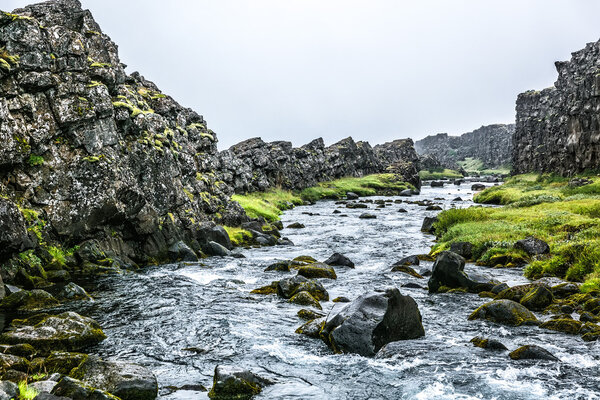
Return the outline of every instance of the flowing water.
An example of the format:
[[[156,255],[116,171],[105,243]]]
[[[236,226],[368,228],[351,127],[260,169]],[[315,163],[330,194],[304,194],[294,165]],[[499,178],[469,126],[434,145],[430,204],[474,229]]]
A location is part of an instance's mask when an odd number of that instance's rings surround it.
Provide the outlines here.
[[[91,306],[78,303],[72,306],[100,321],[108,338],[93,351],[104,357],[132,361],[150,367],[158,378],[163,399],[205,399],[206,392],[187,390],[171,391],[167,386],[203,385],[210,389],[214,368],[218,363],[246,367],[278,382],[263,391],[259,399],[600,399],[600,344],[583,342],[580,337],[529,327],[512,328],[483,321],[467,321],[468,314],[486,301],[473,294],[429,294],[426,290],[400,287],[410,281],[425,287],[427,282],[399,272],[390,273],[391,265],[403,256],[428,253],[434,238],[419,231],[424,217],[437,213],[413,204],[389,204],[383,209],[369,203],[369,210],[339,208],[347,217],[332,212],[340,206],[332,201],[323,201],[311,206],[300,206],[282,215],[282,223],[302,222],[307,228],[281,231],[296,244],[243,250],[244,259],[210,257],[199,264],[164,265],[146,269],[142,272],[100,278],[90,288],[96,300]],[[251,290],[292,274],[279,272],[264,272],[264,268],[273,261],[307,255],[323,261],[334,252],[340,252],[356,262],[356,269],[336,268],[338,280],[322,280],[331,297],[344,296],[352,299],[371,289],[395,286],[415,299],[422,315],[426,336],[420,339],[401,342],[389,358],[367,358],[355,355],[334,355],[321,341],[293,333],[304,322],[295,314],[301,308],[276,297],[250,294]],[[469,341],[474,335],[500,339],[511,350],[525,344],[539,344],[561,359],[560,363],[512,361],[506,352],[495,352],[474,347]],[[423,187],[422,193],[407,200],[431,199],[445,209],[472,205],[470,184],[440,188]],[[494,269],[467,265],[466,271],[486,274],[498,281],[513,285],[526,282],[519,269]],[[358,219],[364,211],[377,215],[376,219]],[[431,268],[431,263],[423,262],[415,269]],[[325,313],[334,303],[322,302]],[[451,202],[458,195],[466,201]],[[397,212],[404,207],[408,213]]]

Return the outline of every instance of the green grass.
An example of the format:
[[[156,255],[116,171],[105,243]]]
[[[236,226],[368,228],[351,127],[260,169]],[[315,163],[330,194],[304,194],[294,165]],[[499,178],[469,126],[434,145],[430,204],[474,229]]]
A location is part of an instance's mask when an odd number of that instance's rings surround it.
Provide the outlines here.
[[[525,276],[535,279],[544,276],[554,276],[584,283],[583,290],[600,290],[600,177],[590,177],[595,183],[580,187],[569,187],[567,178],[529,174],[513,177],[503,185],[487,189],[476,196],[474,201],[496,204],[502,204],[506,207],[494,208],[473,207],[466,209],[450,209],[439,214],[439,221],[436,225],[437,244],[432,250],[432,254],[448,249],[452,242],[467,241],[473,244],[474,259],[484,265],[493,265],[493,256],[505,254],[512,259],[525,258],[529,263],[525,270]],[[547,242],[551,249],[550,255],[531,259],[513,249],[514,242],[528,236],[534,236]]]
[[[406,189],[415,189],[412,185],[398,180],[396,175],[392,174],[375,174],[362,177],[348,177],[321,183],[313,187],[305,189],[298,194],[302,200],[314,202],[323,199],[340,199],[345,197],[347,192],[353,192],[361,196],[370,196],[384,193],[385,192],[397,193]]]
[[[493,169],[488,169],[484,168],[484,163],[479,159],[469,157],[457,162],[465,171],[471,174],[476,173],[484,175],[506,175],[510,174],[511,166],[503,166]]]
[[[463,178],[463,175],[458,172],[454,170],[449,169],[445,169],[439,168],[441,169],[429,170],[421,170],[419,173],[420,178],[423,180],[428,180],[449,179],[458,179]]]
[[[300,205],[307,201],[312,202],[324,199],[339,199],[345,197],[347,192],[353,192],[361,196],[368,196],[387,193],[397,193],[406,189],[415,189],[412,185],[398,180],[395,174],[375,174],[362,177],[350,177],[322,183],[310,188],[305,189],[299,192],[293,192],[288,190],[274,189],[264,192],[255,192],[243,195],[235,195],[231,198],[240,204],[250,218],[257,218],[262,217],[268,221],[277,221],[283,210],[288,209],[296,205]]]
[[[42,165],[44,162],[44,158],[41,156],[31,154],[28,160],[28,164],[33,167],[36,166]]]
[[[19,393],[19,397],[17,397],[21,400],[31,400],[33,399],[39,394],[38,391],[33,388],[29,387],[26,381],[22,381],[18,383]]]
[[[248,240],[252,238],[252,234],[248,231],[238,227],[234,227],[224,226],[224,228],[228,234],[233,245],[236,246],[241,246],[248,242]]]

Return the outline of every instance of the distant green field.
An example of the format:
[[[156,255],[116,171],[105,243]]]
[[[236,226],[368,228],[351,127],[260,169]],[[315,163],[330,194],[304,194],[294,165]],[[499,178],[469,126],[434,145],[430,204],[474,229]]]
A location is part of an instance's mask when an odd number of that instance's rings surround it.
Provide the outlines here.
[[[472,158],[465,158],[465,160],[456,162],[468,173],[476,173],[486,175],[506,175],[510,174],[511,166],[504,166],[494,169],[485,169],[483,163],[480,159]]]
[[[464,176],[458,172],[454,170],[448,169],[443,169],[439,169],[431,170],[421,170],[419,173],[420,178],[423,180],[451,179],[456,179],[461,178]]]

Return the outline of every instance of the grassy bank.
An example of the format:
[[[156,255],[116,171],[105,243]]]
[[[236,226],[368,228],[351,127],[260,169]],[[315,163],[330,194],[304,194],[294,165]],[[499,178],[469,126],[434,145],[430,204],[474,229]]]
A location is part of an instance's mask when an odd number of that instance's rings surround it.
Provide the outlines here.
[[[254,218],[262,217],[269,221],[277,221],[283,210],[308,202],[312,202],[323,199],[339,199],[344,198],[347,192],[353,192],[361,196],[368,196],[387,193],[397,193],[406,189],[414,189],[412,185],[398,180],[394,174],[375,174],[362,177],[350,177],[322,183],[310,188],[294,192],[288,190],[274,189],[264,192],[255,192],[243,195],[235,195],[231,198],[238,202],[244,209],[249,217]]]
[[[454,170],[449,169],[445,169],[439,168],[441,169],[421,170],[419,173],[421,180],[429,180],[450,179],[458,179],[463,178],[463,175],[458,172]]]
[[[510,174],[510,166],[505,166],[492,169],[485,168],[483,163],[480,159],[472,158],[466,158],[462,161],[457,162],[468,174],[491,175],[506,175]]]
[[[500,208],[472,207],[468,209],[454,209],[442,212],[436,225],[436,232],[439,240],[432,252],[448,249],[451,243],[465,241],[473,244],[473,259],[485,265],[529,263],[525,270],[525,276],[538,279],[543,276],[554,276],[584,283],[583,290],[600,290],[600,177],[588,176],[594,183],[578,187],[570,186],[567,178],[529,174],[513,177],[500,186],[489,188],[475,196],[475,202],[505,205]],[[551,249],[550,254],[532,260],[524,253],[513,249],[513,243],[528,236],[534,236],[547,242]]]

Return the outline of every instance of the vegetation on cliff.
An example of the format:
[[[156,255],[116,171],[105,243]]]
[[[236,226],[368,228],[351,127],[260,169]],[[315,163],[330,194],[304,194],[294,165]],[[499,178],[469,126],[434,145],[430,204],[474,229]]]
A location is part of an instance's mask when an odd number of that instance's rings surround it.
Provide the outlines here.
[[[481,264],[492,266],[510,266],[528,263],[524,274],[532,279],[547,276],[556,276],[579,282],[585,282],[581,289],[587,291],[600,289],[600,177],[590,176],[570,179],[548,175],[535,175],[529,174],[516,176],[508,180],[505,184],[487,189],[475,196],[474,200],[479,203],[506,205],[500,208],[473,207],[466,209],[453,209],[442,212],[434,228],[439,242],[433,249],[433,253],[448,249],[453,242],[468,242],[473,245],[472,258]],[[550,246],[550,253],[532,257],[514,247],[515,241],[531,236],[547,241]]]
[[[292,191],[280,189],[272,189],[262,192],[255,192],[242,195],[235,195],[231,198],[240,204],[250,218],[263,218],[268,221],[276,221],[284,210],[309,202],[313,202],[323,199],[340,199],[345,197],[347,192],[353,192],[360,196],[369,196],[381,194],[396,194],[407,189],[414,189],[413,185],[399,180],[395,174],[375,174],[362,177],[348,177],[321,183],[301,191]]]
[[[468,157],[461,161],[457,161],[457,164],[466,172],[471,175],[473,174],[486,175],[506,175],[510,174],[510,165],[499,166],[493,169],[487,168],[482,160],[477,158]]]

